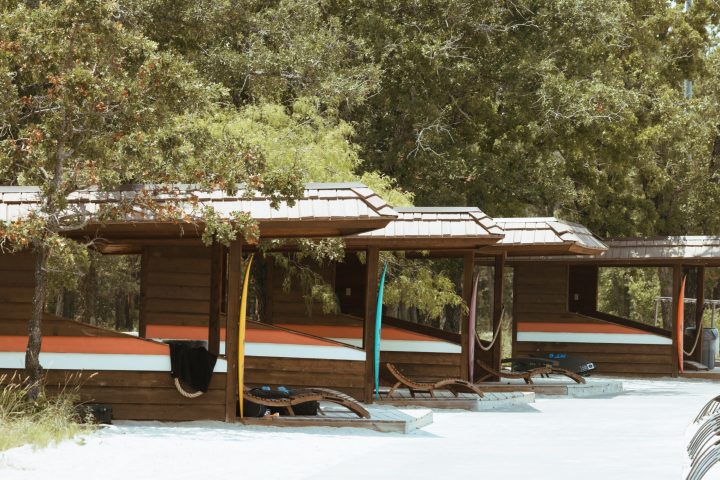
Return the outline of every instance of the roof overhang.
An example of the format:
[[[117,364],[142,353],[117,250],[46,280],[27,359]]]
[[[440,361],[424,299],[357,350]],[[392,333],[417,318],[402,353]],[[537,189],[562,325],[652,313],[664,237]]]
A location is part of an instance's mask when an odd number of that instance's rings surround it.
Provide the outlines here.
[[[350,248],[377,247],[386,250],[402,250],[406,251],[423,250],[445,251],[464,250],[473,250],[497,243],[504,237],[503,232],[490,217],[477,208],[467,207],[395,207],[398,217],[387,224],[385,228],[350,236],[345,238],[346,245]]]
[[[303,196],[293,201],[280,201],[275,208],[271,198],[259,194],[243,195],[240,188],[236,194],[219,191],[203,191],[192,185],[166,186],[164,191],[159,191],[157,186],[135,185],[111,192],[88,190],[75,192],[68,198],[69,208],[91,218],[104,208],[131,204],[140,195],[149,195],[156,204],[179,205],[183,214],[181,220],[159,218],[134,207],[112,221],[92,222],[66,233],[71,238],[100,238],[108,251],[118,251],[134,250],[144,242],[184,242],[197,243],[205,227],[201,219],[192,213],[211,206],[221,218],[231,219],[234,212],[245,212],[258,222],[261,237],[270,238],[337,237],[356,234],[384,227],[398,216],[396,212],[368,187],[360,183],[311,183],[306,186]],[[35,187],[0,187],[0,221],[15,221],[23,218],[40,207],[39,189]]]
[[[496,244],[478,251],[478,256],[496,255],[506,253],[508,257],[549,256],[567,256],[594,255],[607,251],[607,246],[583,225],[558,219],[554,217],[531,217],[527,218],[499,218],[495,219],[498,226],[502,228],[506,236]]]
[[[556,262],[577,264],[617,266],[663,266],[677,264],[713,266],[720,266],[720,236],[673,236],[671,237],[617,238],[604,240],[608,247],[607,251],[588,256],[527,256],[516,258],[518,262],[527,261]]]

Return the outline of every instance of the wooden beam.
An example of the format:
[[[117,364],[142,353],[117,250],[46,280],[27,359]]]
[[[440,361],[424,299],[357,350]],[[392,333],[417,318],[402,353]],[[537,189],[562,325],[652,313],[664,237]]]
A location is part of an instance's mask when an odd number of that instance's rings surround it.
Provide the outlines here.
[[[473,289],[475,255],[473,251],[464,252],[463,259],[462,294],[464,304],[469,307],[470,306]],[[468,367],[469,359],[469,349],[468,351],[469,339],[468,320],[469,310],[467,315],[463,315],[460,324],[461,346],[461,355],[460,374],[461,378],[471,381],[474,379],[469,378],[469,371]]]
[[[139,317],[138,334],[140,338],[146,338],[147,316],[147,280],[149,272],[148,269],[148,252],[146,248],[143,248],[141,255],[140,289],[139,310]]]
[[[517,266],[512,267],[513,271],[513,280],[512,291],[513,295],[512,318],[512,341],[511,356],[517,356],[518,347],[517,342],[517,327],[519,319],[518,316],[518,302],[517,298],[518,284],[518,278],[520,271],[521,267]]]
[[[363,341],[363,347],[366,353],[364,400],[367,403],[372,403],[374,396],[374,362],[375,346],[376,322],[375,323],[378,291],[379,257],[379,249],[375,247],[370,247],[366,252],[365,311]]]
[[[704,294],[705,266],[698,266],[696,273],[696,303],[695,320],[696,334],[700,336],[697,347],[692,358],[694,360],[701,363],[703,358],[703,331],[704,327],[703,322],[704,304],[705,296]]]
[[[492,365],[495,370],[500,370],[502,353],[502,330],[498,328],[502,321],[504,289],[504,270],[506,257],[505,253],[495,256],[494,276],[493,315],[493,333],[497,332],[497,336],[492,352]]]
[[[212,353],[219,355],[220,351],[220,331],[221,327],[220,323],[221,303],[222,303],[221,292],[222,277],[223,271],[222,264],[224,260],[224,251],[222,245],[216,242],[211,247],[211,255],[209,309],[208,336],[208,350]]]
[[[683,272],[683,268],[682,264],[675,264],[673,267],[673,278],[672,301],[672,311],[671,315],[672,325],[671,331],[672,335],[672,361],[671,366],[672,372],[672,376],[677,377],[679,374],[679,365],[677,351],[678,347],[677,324],[677,317],[679,306],[679,298]]]
[[[228,270],[227,306],[226,337],[227,376],[225,402],[225,420],[232,423],[237,421],[236,408],[238,388],[237,382],[238,376],[238,347],[237,343],[238,333],[238,322],[240,311],[240,304],[243,272],[242,251],[242,245],[240,240],[234,240],[229,247]]]

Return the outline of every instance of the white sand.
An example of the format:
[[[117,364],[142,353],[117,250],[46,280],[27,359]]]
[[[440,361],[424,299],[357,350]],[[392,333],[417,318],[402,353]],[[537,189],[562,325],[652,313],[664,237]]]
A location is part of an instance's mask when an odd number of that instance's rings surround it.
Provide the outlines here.
[[[614,397],[573,399],[540,399],[534,404],[505,411],[469,412],[435,410],[435,423],[411,435],[385,434],[359,429],[310,428],[289,429],[230,426],[215,422],[168,424],[149,422],[124,422],[83,439],[40,450],[22,447],[0,454],[0,480],[27,479],[80,480],[191,479],[329,479],[438,479],[467,476],[472,479],[681,479],[687,427],[703,404],[720,392],[720,383],[677,380],[625,380],[625,393]]]

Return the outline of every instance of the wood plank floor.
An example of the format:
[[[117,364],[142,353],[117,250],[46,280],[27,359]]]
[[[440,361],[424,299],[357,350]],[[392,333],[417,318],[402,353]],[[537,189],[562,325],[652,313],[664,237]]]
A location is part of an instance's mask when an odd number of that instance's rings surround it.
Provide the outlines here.
[[[239,419],[239,423],[250,426],[281,427],[339,427],[362,428],[381,432],[406,434],[426,426],[432,423],[432,411],[423,409],[404,410],[388,405],[373,405],[366,406],[371,415],[371,419],[362,419],[343,409],[336,409],[332,407],[324,409],[325,416],[289,416]]]
[[[456,398],[448,391],[436,391],[434,397],[422,394],[417,394],[413,397],[407,389],[400,389],[395,392],[392,397],[387,397],[388,389],[381,389],[381,398],[375,402],[381,405],[392,405],[397,407],[416,406],[428,408],[447,409],[458,409],[474,411],[482,411],[528,404],[534,402],[535,394],[531,392],[488,392],[481,398],[474,394],[466,393],[460,393]]]

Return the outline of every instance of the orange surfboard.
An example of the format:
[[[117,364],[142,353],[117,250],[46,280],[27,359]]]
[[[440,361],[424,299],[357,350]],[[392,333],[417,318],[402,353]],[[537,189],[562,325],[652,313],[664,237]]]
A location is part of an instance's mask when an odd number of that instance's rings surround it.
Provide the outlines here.
[[[684,372],[684,299],[686,280],[686,276],[683,276],[680,289],[678,301],[676,325],[677,348],[678,362],[680,374]]]

